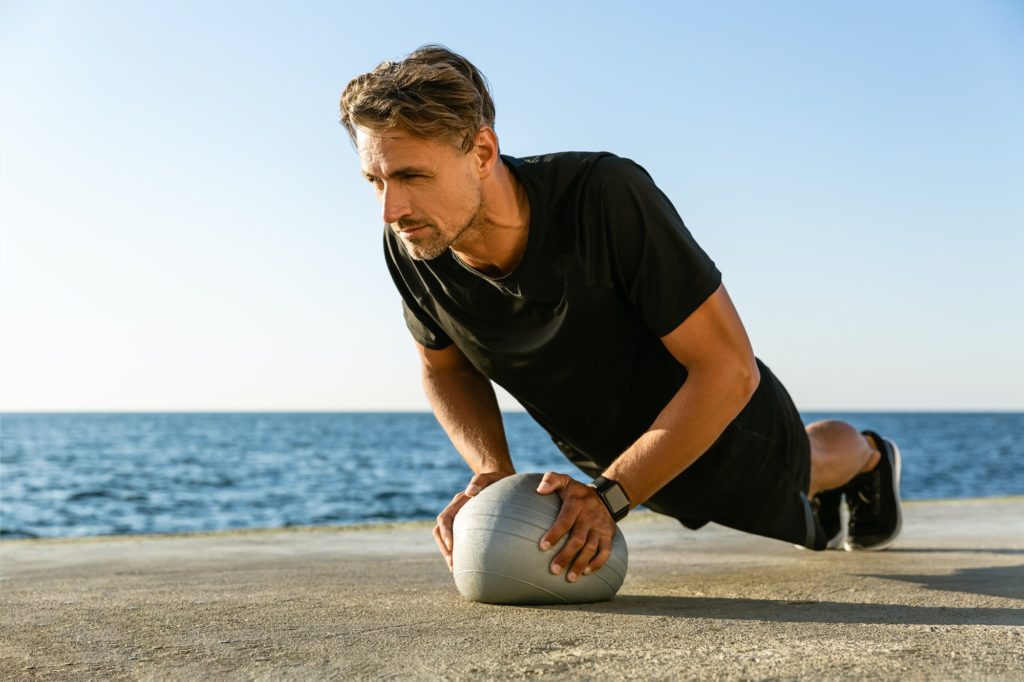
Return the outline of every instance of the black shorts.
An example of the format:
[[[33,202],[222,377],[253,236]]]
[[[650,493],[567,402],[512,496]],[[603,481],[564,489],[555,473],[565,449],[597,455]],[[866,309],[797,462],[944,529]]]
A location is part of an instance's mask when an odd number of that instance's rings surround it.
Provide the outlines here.
[[[818,550],[826,549],[826,535],[812,512],[807,495],[810,479],[810,443],[798,411],[784,387],[767,366],[759,360],[760,384],[747,405],[710,448],[688,468],[643,504],[652,510],[673,517],[692,529],[697,529],[710,521],[739,530],[785,541]],[[592,463],[557,441],[560,448],[588,474],[596,475],[600,470],[590,471]]]
[[[807,496],[810,479],[810,443],[798,411],[784,387],[767,366],[758,361],[760,384],[747,405],[711,447],[684,472],[654,495],[646,504],[650,509],[678,519],[689,528],[696,529],[710,521],[736,529],[793,543],[812,549],[824,549],[827,541],[823,530],[812,512]]]

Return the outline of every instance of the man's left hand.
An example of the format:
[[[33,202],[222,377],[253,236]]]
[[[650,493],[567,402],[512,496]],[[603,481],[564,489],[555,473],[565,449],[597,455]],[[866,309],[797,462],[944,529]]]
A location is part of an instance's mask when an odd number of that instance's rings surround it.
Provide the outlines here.
[[[554,523],[541,539],[539,546],[543,552],[555,545],[568,533],[567,541],[550,565],[551,572],[558,576],[568,567],[566,579],[572,583],[581,575],[587,575],[601,568],[610,556],[616,527],[615,521],[594,489],[566,475],[547,471],[536,491],[541,494],[558,493],[562,500],[561,510]]]

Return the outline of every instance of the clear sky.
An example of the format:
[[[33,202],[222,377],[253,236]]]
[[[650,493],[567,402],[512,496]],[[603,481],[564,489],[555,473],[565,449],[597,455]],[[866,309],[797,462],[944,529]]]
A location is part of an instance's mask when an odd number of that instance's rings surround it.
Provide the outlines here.
[[[492,82],[503,152],[521,156],[559,150],[611,150],[647,167],[722,271],[759,356],[778,373],[801,409],[1024,409],[1024,6],[1016,2],[535,2],[493,3],[75,2],[2,1],[0,14],[0,410],[327,410],[424,409],[415,354],[381,255],[381,218],[370,187],[358,176],[358,160],[337,119],[337,96],[350,78],[429,41],[443,43],[474,61]]]

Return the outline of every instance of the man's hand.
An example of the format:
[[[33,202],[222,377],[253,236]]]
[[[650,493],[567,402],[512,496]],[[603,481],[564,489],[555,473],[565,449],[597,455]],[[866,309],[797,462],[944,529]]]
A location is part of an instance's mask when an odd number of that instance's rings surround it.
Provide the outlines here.
[[[512,474],[503,472],[490,472],[474,475],[465,489],[454,496],[451,502],[437,517],[433,535],[451,573],[453,569],[452,559],[453,543],[453,524],[455,517],[461,508],[484,488],[493,483]]]
[[[541,494],[558,493],[562,500],[561,510],[553,525],[541,539],[539,547],[543,552],[558,543],[568,531],[569,537],[562,549],[551,562],[550,571],[557,576],[568,566],[567,580],[572,583],[581,575],[588,575],[602,567],[610,556],[616,525],[610,513],[594,489],[563,474],[547,471],[536,491]]]

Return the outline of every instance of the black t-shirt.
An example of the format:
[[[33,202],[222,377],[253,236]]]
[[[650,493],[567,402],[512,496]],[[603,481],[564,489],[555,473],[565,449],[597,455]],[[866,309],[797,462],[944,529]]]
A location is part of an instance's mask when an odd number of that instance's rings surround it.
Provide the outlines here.
[[[417,342],[437,350],[454,342],[478,370],[512,394],[580,467],[592,474],[587,457],[603,469],[646,431],[686,378],[686,370],[666,349],[659,339],[677,327],[718,288],[722,276],[706,253],[699,247],[670,202],[640,165],[608,153],[560,153],[522,159],[501,157],[525,189],[531,206],[528,242],[520,264],[508,275],[494,279],[462,263],[451,251],[429,261],[413,261],[390,229],[385,229],[385,250],[389,270],[402,296],[406,322]]]

